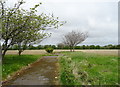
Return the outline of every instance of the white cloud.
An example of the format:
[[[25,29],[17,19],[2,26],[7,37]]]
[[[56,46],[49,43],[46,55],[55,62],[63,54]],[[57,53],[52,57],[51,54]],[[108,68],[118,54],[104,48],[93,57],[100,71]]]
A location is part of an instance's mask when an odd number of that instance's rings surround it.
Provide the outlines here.
[[[117,44],[118,42],[118,5],[118,1],[120,0],[40,0],[42,1],[36,0],[25,0],[26,2],[26,4],[22,6],[23,8],[27,9],[31,7],[32,7],[39,2],[43,2],[43,3],[38,9],[38,14],[42,13],[43,12],[48,14],[49,13],[53,13],[54,15],[59,17],[61,21],[62,20],[67,21],[67,24],[66,24],[58,29],[59,30],[52,30],[48,32],[52,32],[52,37],[49,38],[42,42],[41,44],[56,44],[60,42],[61,41],[61,37],[68,32],[75,30],[88,31],[90,34],[89,38],[81,44],[111,44],[109,43]],[[9,5],[12,5],[14,1],[15,2],[18,0],[7,0],[9,1]]]

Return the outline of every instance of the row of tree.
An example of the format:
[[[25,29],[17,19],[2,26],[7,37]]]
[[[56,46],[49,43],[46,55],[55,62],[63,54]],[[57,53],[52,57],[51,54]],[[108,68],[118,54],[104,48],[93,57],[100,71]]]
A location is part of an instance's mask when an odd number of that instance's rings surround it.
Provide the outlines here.
[[[26,47],[26,45],[42,42],[41,41],[44,39],[50,36],[51,35],[45,32],[45,31],[49,29],[53,29],[57,28],[65,23],[64,21],[60,21],[59,22],[58,17],[54,17],[53,14],[49,15],[42,13],[38,15],[37,12],[36,8],[37,8],[42,4],[40,3],[36,4],[34,7],[30,7],[30,9],[26,10],[21,8],[20,6],[25,3],[23,0],[21,0],[17,3],[13,6],[15,7],[10,7],[6,5],[6,1],[4,0],[0,0],[0,32],[1,37],[0,40],[2,43],[2,58],[4,58],[4,56],[9,48],[17,44],[18,48],[17,48],[19,51],[19,55]]]
[[[32,46],[34,45],[26,46],[22,46],[24,49],[33,50],[45,49],[49,47],[56,49],[70,49],[70,47],[68,46],[66,46],[62,44],[58,44],[57,46],[55,45],[44,45]],[[112,44],[103,46],[97,45],[88,45],[76,46],[73,48],[78,49],[120,49],[120,45],[113,45]],[[11,50],[18,50],[19,46],[18,48],[18,45],[13,45],[13,46],[8,49]]]

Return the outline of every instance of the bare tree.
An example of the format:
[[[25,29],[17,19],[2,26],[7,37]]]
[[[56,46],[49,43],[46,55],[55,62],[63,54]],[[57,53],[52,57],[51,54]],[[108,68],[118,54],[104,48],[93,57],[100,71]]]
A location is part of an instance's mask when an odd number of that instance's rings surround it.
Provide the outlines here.
[[[74,51],[74,47],[81,43],[82,42],[88,37],[88,33],[87,32],[83,33],[83,32],[72,31],[72,32],[67,33],[69,34],[64,35],[63,42],[65,45],[69,46],[70,50],[70,51]]]

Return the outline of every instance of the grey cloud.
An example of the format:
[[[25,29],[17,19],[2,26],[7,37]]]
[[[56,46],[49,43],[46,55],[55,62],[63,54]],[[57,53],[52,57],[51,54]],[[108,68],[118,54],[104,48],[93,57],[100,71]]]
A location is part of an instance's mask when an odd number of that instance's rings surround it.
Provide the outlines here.
[[[48,38],[40,43],[38,44],[56,44],[62,41],[62,38],[64,34],[73,30],[86,31],[90,32],[89,33],[89,36],[87,40],[82,43],[81,44],[81,45],[86,44],[97,44],[101,45],[108,44],[118,44],[118,22],[117,24],[118,18],[118,9],[117,11],[118,5],[117,0],[42,0],[43,4],[38,9],[38,13],[36,14],[39,14],[43,12],[47,14],[51,13],[55,14],[53,15],[60,18],[59,19],[63,21],[67,21],[67,23],[63,26],[62,26],[58,29],[54,29],[47,31],[52,33],[52,37]],[[26,0],[27,4],[23,5],[22,7],[27,9],[40,1],[36,0]],[[16,1],[14,0],[9,0],[12,1]],[[93,2],[90,2],[91,1]]]

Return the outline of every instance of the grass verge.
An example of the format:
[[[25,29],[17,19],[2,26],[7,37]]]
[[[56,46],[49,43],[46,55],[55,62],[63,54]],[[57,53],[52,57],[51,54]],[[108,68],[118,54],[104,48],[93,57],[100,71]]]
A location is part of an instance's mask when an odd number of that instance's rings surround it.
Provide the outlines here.
[[[109,56],[108,54],[108,56],[88,53],[78,52],[63,52],[61,53],[65,55],[63,56],[61,56],[60,59],[61,72],[60,73],[60,80],[63,86],[64,85],[117,85],[118,83],[118,57],[116,56]]]

